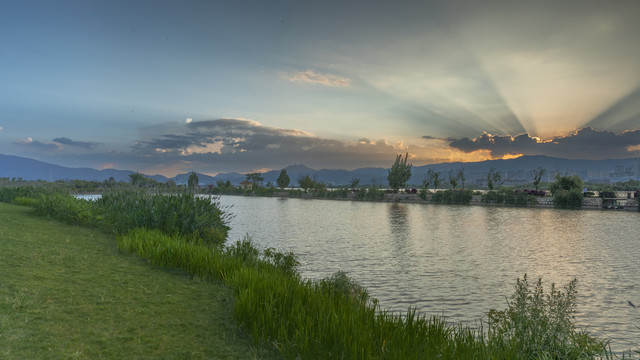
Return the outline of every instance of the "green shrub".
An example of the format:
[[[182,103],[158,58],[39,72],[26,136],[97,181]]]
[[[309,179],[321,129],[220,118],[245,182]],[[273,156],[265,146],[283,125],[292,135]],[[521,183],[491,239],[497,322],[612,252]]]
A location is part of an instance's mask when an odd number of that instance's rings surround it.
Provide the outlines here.
[[[299,273],[298,268],[300,264],[298,260],[296,255],[291,251],[287,252],[283,252],[277,251],[272,248],[268,248],[264,250],[264,258],[267,262],[271,264],[279,271],[293,277],[299,277]]]
[[[14,198],[13,199],[13,203],[17,205],[25,206],[34,207],[38,200],[36,198],[28,197],[16,197]]]
[[[102,218],[98,213],[94,205],[91,201],[76,198],[68,194],[54,193],[50,194],[41,194],[34,204],[35,213],[41,216],[48,216],[70,224],[89,226],[95,226],[99,225]]]
[[[328,191],[326,195],[327,198],[331,199],[340,198],[344,198],[348,197],[349,191],[349,190],[345,188],[341,188],[332,191]]]
[[[426,201],[427,199],[428,194],[430,193],[429,190],[425,189],[421,189],[418,194],[421,199]]]
[[[493,190],[489,191],[482,196],[481,200],[483,203],[487,203],[504,204],[518,206],[528,206],[536,203],[535,196],[531,195],[527,191],[515,190],[508,188],[504,188],[499,190]]]
[[[356,281],[351,278],[343,271],[338,271],[332,275],[321,280],[320,285],[321,288],[330,293],[336,293],[346,297],[351,298],[359,302],[364,303],[369,299],[368,291]]]
[[[207,197],[203,198],[186,192],[174,195],[167,195],[153,194],[141,189],[136,190],[118,190],[106,192],[96,202],[97,207],[103,212],[106,220],[116,232],[123,233],[141,227],[161,230],[167,234],[179,234],[208,243],[210,245],[220,245],[226,240],[228,229],[226,222],[229,216],[219,208],[219,204]]]
[[[459,191],[449,190],[445,190],[443,191],[438,191],[432,195],[431,200],[433,203],[450,204],[468,204],[472,201],[473,194],[471,190],[463,190]]]
[[[531,289],[525,274],[522,280],[518,279],[514,293],[508,303],[507,309],[500,311],[493,309],[488,314],[489,321],[488,342],[495,348],[507,350],[520,358],[560,358],[565,359],[592,358],[599,354],[604,354],[606,349],[606,343],[594,337],[583,331],[578,331],[574,324],[574,318],[576,303],[576,278],[564,287],[565,291],[557,290],[553,283],[549,294],[544,294],[541,278]]]
[[[574,189],[556,191],[553,196],[554,202],[554,207],[560,209],[581,209],[583,200],[583,192],[577,188],[572,188]]]
[[[12,203],[14,199],[18,197],[27,198],[32,198],[37,199],[41,195],[52,194],[57,193],[61,194],[64,193],[63,191],[51,186],[42,186],[23,185],[19,186],[12,186],[0,187],[0,202]]]

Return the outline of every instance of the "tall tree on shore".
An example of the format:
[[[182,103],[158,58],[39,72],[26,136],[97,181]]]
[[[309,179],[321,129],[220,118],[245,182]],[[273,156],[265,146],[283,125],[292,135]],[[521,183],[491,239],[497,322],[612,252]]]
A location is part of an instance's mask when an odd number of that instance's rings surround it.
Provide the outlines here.
[[[490,191],[494,190],[495,187],[500,187],[501,183],[501,176],[499,172],[497,172],[495,168],[491,168],[488,174],[487,179],[487,185]]]
[[[440,175],[442,173],[434,171],[433,169],[429,169],[427,173],[427,174],[429,178],[429,183],[433,184],[434,188],[434,194],[435,192],[440,184],[441,184]]]
[[[449,183],[453,191],[454,190],[455,190],[457,186],[458,182],[458,177],[456,172],[455,174],[453,169],[452,168],[449,172]]]
[[[543,167],[538,167],[538,169],[534,169],[533,172],[533,184],[535,188],[536,191],[538,191],[542,178],[546,172],[546,169],[542,168]]]
[[[197,175],[195,172],[191,172],[191,173],[188,178],[187,182],[188,188],[189,190],[193,190],[198,186],[199,180]]]
[[[355,190],[358,185],[359,185],[360,181],[361,180],[357,177],[353,177],[351,180],[350,185],[350,189]]]
[[[289,184],[290,182],[290,178],[286,171],[286,169],[282,169],[278,178],[277,179],[277,184],[279,188],[283,191]]]
[[[461,167],[458,171],[456,175],[457,179],[458,179],[461,185],[462,190],[464,190],[465,183],[466,179],[464,173],[464,167]]]
[[[389,171],[387,180],[390,187],[393,189],[394,193],[397,193],[399,188],[404,187],[411,176],[411,172],[412,164],[407,164],[408,156],[408,151],[405,155],[404,160],[401,154],[397,155],[396,159],[394,163]]]
[[[299,176],[298,180],[299,185],[306,193],[308,189],[313,188],[315,187],[316,183],[308,174],[304,176]]]

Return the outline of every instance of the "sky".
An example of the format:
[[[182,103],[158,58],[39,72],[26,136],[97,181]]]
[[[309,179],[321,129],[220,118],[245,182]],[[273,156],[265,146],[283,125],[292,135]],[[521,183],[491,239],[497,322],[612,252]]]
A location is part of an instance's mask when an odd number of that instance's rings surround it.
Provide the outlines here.
[[[365,167],[390,167],[398,153],[409,153],[410,162],[417,166],[436,163],[512,158],[524,155],[545,155],[576,159],[640,158],[640,0],[499,1],[455,0],[443,1],[214,1],[47,1],[4,1],[0,13],[0,154],[23,156],[70,167],[114,168],[170,176],[191,171],[206,173],[267,171],[301,163],[313,168],[350,169]]]

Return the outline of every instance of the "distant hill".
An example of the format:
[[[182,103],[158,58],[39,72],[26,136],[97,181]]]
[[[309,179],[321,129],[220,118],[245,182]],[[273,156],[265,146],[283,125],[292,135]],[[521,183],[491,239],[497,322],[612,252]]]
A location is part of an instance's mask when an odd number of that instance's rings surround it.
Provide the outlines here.
[[[110,169],[100,170],[89,168],[73,168],[56,165],[32,159],[9,155],[4,155],[0,154],[0,177],[19,178],[26,180],[40,180],[51,181],[77,179],[79,180],[100,181],[106,180],[112,177],[117,181],[127,181],[130,174],[135,173],[132,171]],[[165,177],[162,181],[166,181]]]
[[[447,181],[450,171],[457,171],[463,167],[467,185],[485,186],[487,175],[492,168],[500,173],[506,185],[515,185],[529,183],[533,180],[532,171],[540,167],[547,170],[543,181],[552,181],[556,174],[576,174],[585,180],[605,182],[610,181],[621,181],[638,178],[638,162],[635,158],[602,160],[574,160],[543,156],[524,156],[513,159],[463,163],[459,162],[414,166],[409,184],[418,185],[426,178],[429,169],[440,172],[440,179]],[[362,168],[351,170],[327,169],[315,170],[303,165],[293,165],[285,168],[291,180],[291,184],[297,184],[299,178],[308,175],[317,181],[326,183],[330,185],[349,185],[354,178],[360,179],[360,185],[378,184],[384,186],[387,182],[388,168]],[[244,174],[233,173],[229,174],[222,173],[213,178],[217,181],[230,181],[235,184],[245,180]],[[274,170],[262,174],[265,179],[265,183],[270,182],[275,184],[281,170]]]
[[[507,185],[523,184],[532,181],[532,170],[541,167],[547,170],[544,181],[552,180],[555,174],[576,174],[588,181],[620,181],[638,178],[638,160],[634,158],[605,160],[573,160],[543,156],[524,156],[514,159],[465,163],[455,162],[412,167],[413,175],[409,182],[416,186],[422,183],[429,169],[441,172],[441,180],[447,180],[449,171],[456,171],[463,167],[466,180],[466,184],[482,186],[490,169],[500,172]],[[117,181],[128,181],[130,175],[134,171],[109,169],[101,170],[89,168],[71,168],[22,157],[0,154],[0,177],[19,178],[27,180],[40,180],[51,181],[73,179],[100,181],[106,180],[112,177]],[[285,167],[291,180],[291,185],[296,185],[301,177],[308,175],[317,181],[333,185],[349,185],[354,178],[360,179],[360,185],[378,184],[386,185],[388,169],[382,168],[361,168],[352,170],[330,169],[313,169],[301,164]],[[229,181],[236,186],[246,179],[246,174],[234,173],[223,173],[213,176],[197,173],[201,185],[214,185],[219,181]],[[179,184],[186,184],[190,173],[180,174],[170,179],[160,175],[149,176],[157,181],[164,182],[171,180]],[[265,184],[269,182],[276,184],[280,170],[274,170],[262,174]]]

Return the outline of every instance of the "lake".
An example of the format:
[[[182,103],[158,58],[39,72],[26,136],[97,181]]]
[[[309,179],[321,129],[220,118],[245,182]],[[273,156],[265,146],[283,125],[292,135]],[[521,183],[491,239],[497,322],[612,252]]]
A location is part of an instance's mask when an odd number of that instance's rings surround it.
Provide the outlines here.
[[[425,315],[444,315],[449,321],[477,327],[490,308],[506,309],[506,298],[513,293],[516,279],[527,274],[531,284],[541,277],[547,293],[552,281],[562,287],[574,278],[578,278],[577,321],[580,326],[588,325],[593,334],[612,339],[612,348],[617,351],[640,347],[640,316],[626,301],[640,304],[640,212],[584,211],[498,207],[290,199],[230,196],[221,196],[219,202],[234,216],[230,223],[230,241],[238,240],[248,233],[259,247],[293,251],[300,258],[302,276],[318,280],[341,269],[368,289],[371,295],[379,300],[382,309],[405,312],[410,305]]]

